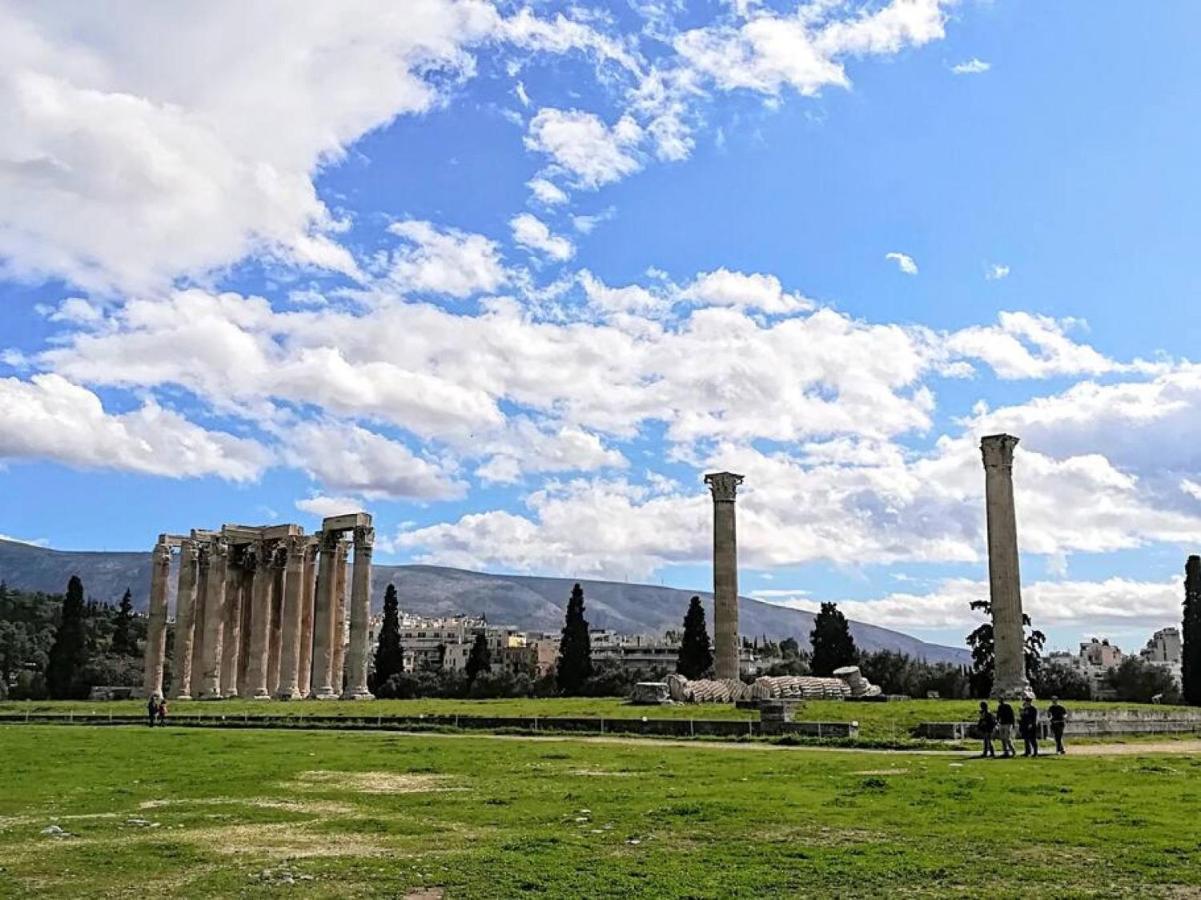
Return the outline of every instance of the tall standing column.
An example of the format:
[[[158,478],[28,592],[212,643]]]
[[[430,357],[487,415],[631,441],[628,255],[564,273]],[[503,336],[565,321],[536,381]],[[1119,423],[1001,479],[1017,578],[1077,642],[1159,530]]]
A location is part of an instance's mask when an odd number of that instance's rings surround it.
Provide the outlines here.
[[[241,689],[239,696],[245,699],[269,699],[270,695],[267,687],[270,634],[270,620],[274,572],[270,562],[270,551],[261,544],[257,549],[252,593],[251,623],[248,638],[248,659],[246,683]]]
[[[226,579],[224,628],[223,635],[222,670],[221,682],[223,697],[230,698],[238,696],[240,650],[243,637],[241,625],[243,596],[241,586],[243,578],[242,559],[235,557],[231,547]]]
[[[714,541],[713,548],[715,675],[717,679],[737,679],[739,675],[738,578],[736,527],[736,490],[745,477],[729,472],[707,474],[704,480],[711,490],[714,506]]]
[[[331,685],[333,654],[337,548],[340,542],[340,534],[336,532],[322,532],[321,536],[318,579],[313,632],[313,648],[310,696],[317,699],[333,699],[337,696]]]
[[[193,612],[193,644],[190,674],[190,685],[192,696],[198,697],[203,677],[203,665],[208,577],[212,557],[210,551],[210,541],[204,540],[194,544],[197,561],[197,578],[196,599]]]
[[[268,650],[267,688],[270,695],[274,696],[278,689],[282,646],[282,620],[286,582],[286,548],[279,543],[273,550],[271,557],[272,581],[272,595]]]
[[[318,543],[311,538],[306,540],[303,546],[302,586],[301,601],[301,629],[298,656],[298,674],[297,683],[300,696],[307,696],[309,692],[312,666],[314,606]]]
[[[336,555],[336,565],[335,598],[331,672],[331,686],[336,694],[342,691],[344,682],[344,669],[346,644],[347,576],[349,549],[344,540],[339,545]]]
[[[1016,698],[1028,689],[1025,667],[1023,613],[1021,600],[1019,562],[1012,474],[1013,454],[1019,438],[1005,434],[985,436],[980,442],[986,478],[986,506],[990,594],[995,646],[995,673],[992,693],[994,697]]]
[[[369,631],[371,586],[371,570],[374,535],[374,529],[369,526],[357,526],[354,532],[354,555],[350,607],[350,628],[347,681],[343,699],[364,699],[372,696],[368,688]]]
[[[172,685],[170,695],[172,699],[191,699],[191,674],[194,638],[194,617],[196,601],[198,574],[198,563],[194,541],[184,539],[181,543],[179,574],[177,592]]]
[[[280,699],[296,699],[302,696],[299,686],[300,652],[302,624],[302,608],[304,592],[303,578],[305,566],[304,538],[292,536],[285,541],[286,555],[284,574],[279,674],[275,694]]]
[[[203,654],[199,695],[199,699],[221,699],[220,683],[222,658],[226,579],[228,560],[228,545],[221,538],[209,541],[204,618],[204,637],[202,650]]]
[[[240,697],[242,687],[247,681],[250,653],[251,616],[253,607],[253,593],[254,573],[257,560],[253,549],[247,549],[243,554],[241,573],[238,589],[239,593],[240,619],[239,629],[240,633],[237,681]]]
[[[164,696],[162,687],[164,670],[167,609],[167,593],[171,561],[171,550],[165,536],[161,534],[152,554],[151,586],[149,602],[147,636],[144,663],[144,690],[147,697]]]

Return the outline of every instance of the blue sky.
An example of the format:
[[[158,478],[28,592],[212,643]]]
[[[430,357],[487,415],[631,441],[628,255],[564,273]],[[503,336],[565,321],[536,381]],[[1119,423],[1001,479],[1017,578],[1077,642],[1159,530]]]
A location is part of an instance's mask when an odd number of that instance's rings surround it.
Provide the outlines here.
[[[378,560],[706,586],[709,580],[706,471],[725,467],[747,474],[740,506],[743,592],[808,607],[833,598],[854,617],[953,643],[973,626],[966,602],[986,592],[979,435],[1005,429],[1023,438],[1015,471],[1027,610],[1060,647],[1098,633],[1132,648],[1178,617],[1180,571],[1201,527],[1197,269],[1199,127],[1195,4],[1163,3],[1137,14],[1113,4],[891,0],[862,3],[636,2],[598,6],[417,0],[401,5],[163,8],[7,4],[0,20],[0,534],[66,549],[146,549],[158,533],[235,521],[319,521],[322,514],[366,507],[376,516]]]

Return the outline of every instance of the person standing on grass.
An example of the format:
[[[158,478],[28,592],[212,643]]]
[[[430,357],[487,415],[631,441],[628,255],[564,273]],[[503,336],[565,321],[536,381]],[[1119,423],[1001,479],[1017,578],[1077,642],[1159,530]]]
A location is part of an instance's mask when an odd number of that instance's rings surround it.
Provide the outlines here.
[[[1035,757],[1039,755],[1037,738],[1038,716],[1038,710],[1030,699],[1026,698],[1023,703],[1019,719],[1020,731],[1025,747],[1024,757]]]
[[[1050,718],[1050,727],[1056,743],[1056,755],[1062,755],[1066,753],[1063,741],[1063,736],[1065,728],[1067,711],[1059,702],[1058,697],[1051,697],[1052,704],[1048,709],[1048,714]]]
[[[165,726],[168,709],[167,708],[167,702],[165,697],[157,704],[157,722],[160,727]]]
[[[157,696],[152,694],[149,698],[147,707],[148,721],[149,727],[154,727],[156,718],[158,714]]]
[[[977,729],[983,742],[981,758],[995,758],[995,751],[993,743],[993,736],[997,722],[996,718],[989,709],[986,701],[981,701],[979,705],[979,716],[977,724]]]
[[[1003,696],[998,701],[996,713],[997,733],[1002,746],[1003,758],[1013,758],[1016,754],[1012,739],[1015,720],[1015,714],[1013,708]]]

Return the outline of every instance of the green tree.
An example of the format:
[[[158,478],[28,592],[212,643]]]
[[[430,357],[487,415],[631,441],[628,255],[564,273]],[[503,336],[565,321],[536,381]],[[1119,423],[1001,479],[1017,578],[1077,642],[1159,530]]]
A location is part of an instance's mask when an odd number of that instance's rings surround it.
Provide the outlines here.
[[[849,626],[845,617],[833,602],[823,602],[814,622],[814,626],[810,636],[813,654],[810,663],[811,670],[818,676],[828,676],[837,668],[854,664],[858,656],[857,649],[849,630]]]
[[[990,697],[995,674],[995,641],[990,600],[976,600],[970,602],[970,609],[983,612],[987,619],[967,636],[966,641],[970,649],[973,662],[969,677],[972,696],[980,698]],[[1023,629],[1030,629],[1024,640],[1024,652],[1027,680],[1034,681],[1037,677],[1041,661],[1041,653],[1046,641],[1045,634],[1033,628],[1029,615],[1023,613]]]
[[[683,634],[678,654],[677,672],[690,679],[702,678],[713,666],[713,656],[706,624],[705,612],[699,596],[692,596],[684,619]]]
[[[1168,704],[1178,703],[1181,698],[1180,691],[1171,672],[1164,667],[1148,662],[1137,656],[1127,656],[1119,666],[1109,670],[1106,674],[1107,685],[1114,691],[1117,700],[1148,703],[1155,699]]]
[[[580,584],[575,583],[567,607],[564,626],[562,630],[558,665],[556,672],[556,683],[561,693],[569,695],[579,694],[585,682],[592,674],[592,668],[589,627],[584,615],[584,594]]]
[[[1091,696],[1091,686],[1088,678],[1075,667],[1058,661],[1052,661],[1041,664],[1035,677],[1031,681],[1031,686],[1037,696],[1041,698],[1057,697],[1063,700],[1089,700]]]
[[[384,613],[380,631],[379,640],[374,659],[374,684],[377,690],[393,676],[403,672],[403,649],[401,644],[397,593],[394,585],[389,584],[386,590],[384,602]]]
[[[480,674],[491,672],[491,656],[484,631],[482,631],[477,633],[467,660],[465,667],[468,685],[472,685]]]
[[[1183,607],[1182,638],[1182,689],[1184,702],[1193,705],[1201,705],[1201,556],[1191,555],[1186,562],[1185,595]]]
[[[87,660],[85,620],[85,605],[82,582],[77,576],[72,576],[69,581],[66,595],[63,602],[60,622],[49,656],[46,673],[47,688],[52,699],[70,699],[74,697],[78,677]]]
[[[782,658],[789,659],[799,657],[801,653],[799,642],[794,637],[789,637],[780,641],[779,647]]]
[[[131,592],[128,587],[123,596],[114,622],[111,640],[110,652],[117,655],[137,656],[138,652],[137,640],[134,635],[132,626],[133,616],[133,608]]]

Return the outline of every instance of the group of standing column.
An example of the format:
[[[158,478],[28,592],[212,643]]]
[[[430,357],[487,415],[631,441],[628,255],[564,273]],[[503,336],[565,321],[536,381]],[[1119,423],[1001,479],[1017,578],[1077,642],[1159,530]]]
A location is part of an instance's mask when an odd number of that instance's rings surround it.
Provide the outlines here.
[[[370,698],[367,686],[370,628],[371,557],[374,533],[368,513],[327,517],[319,534],[306,536],[298,525],[251,527],[226,524],[220,531],[193,530],[188,536],[161,535],[154,551],[145,664],[145,694],[162,696],[168,597],[173,549],[179,549],[172,680],[169,696],[175,699]]]

